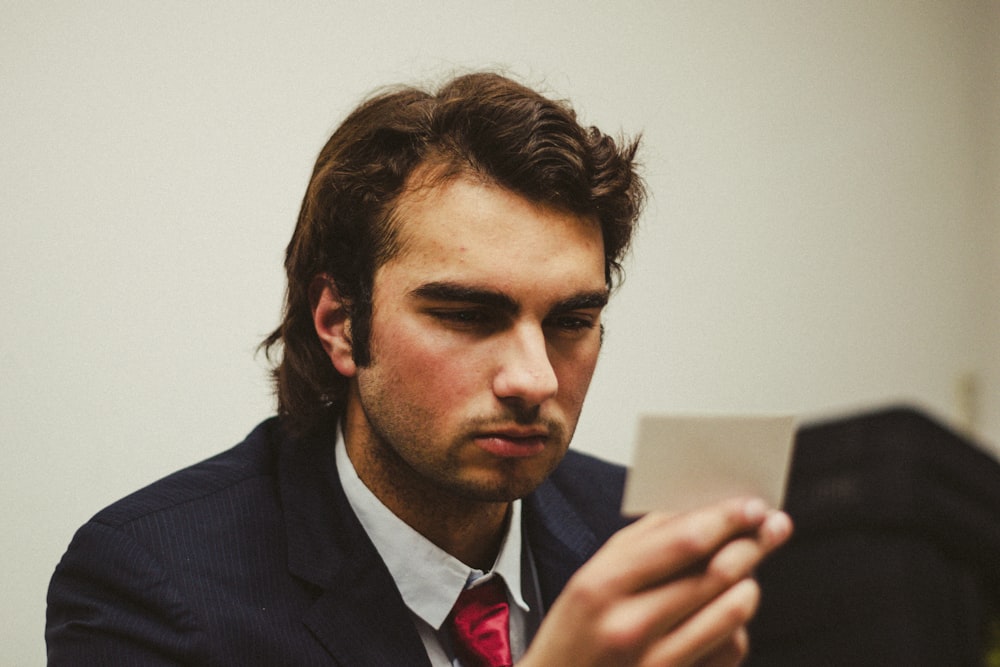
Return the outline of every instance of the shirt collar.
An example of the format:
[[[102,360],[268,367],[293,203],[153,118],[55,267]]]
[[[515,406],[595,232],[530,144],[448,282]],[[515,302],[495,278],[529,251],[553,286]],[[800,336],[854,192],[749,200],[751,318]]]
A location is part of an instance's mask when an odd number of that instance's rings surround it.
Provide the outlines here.
[[[480,580],[499,575],[505,583],[509,594],[514,603],[526,612],[531,610],[522,597],[521,575],[522,538],[521,533],[521,499],[515,500],[512,505],[506,533],[493,567],[488,574],[468,566],[435,545],[399,518],[378,499],[359,478],[347,453],[342,434],[339,428],[335,450],[338,475],[349,503],[386,565],[407,607],[437,631],[442,626],[462,590]]]

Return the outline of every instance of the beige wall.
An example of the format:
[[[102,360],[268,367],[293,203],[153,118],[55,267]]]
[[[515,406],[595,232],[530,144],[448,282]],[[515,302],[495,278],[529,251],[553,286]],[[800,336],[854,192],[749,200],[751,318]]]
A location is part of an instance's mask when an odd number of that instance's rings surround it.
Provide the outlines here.
[[[574,101],[587,122],[644,133],[646,173],[653,193],[625,287],[609,310],[607,343],[576,445],[627,462],[634,419],[640,411],[782,411],[810,418],[900,401],[917,403],[950,422],[972,424],[985,439],[1000,445],[1000,213],[998,2],[970,1],[636,3],[516,2],[475,5],[449,0],[418,3],[293,3],[294,9],[261,3],[12,2],[0,9],[0,226],[0,360],[0,425],[5,663],[42,664],[43,597],[48,576],[76,527],[103,505],[154,478],[233,443],[272,410],[262,361],[253,359],[254,345],[276,322],[282,291],[280,261],[313,158],[340,116],[375,85],[437,77],[451,68],[501,65]],[[955,394],[967,376],[979,387],[970,412]]]
[[[982,293],[981,311],[982,379],[980,396],[975,408],[979,418],[978,431],[992,446],[994,450],[1000,452],[1000,128],[1000,35],[1000,2],[986,2],[980,24],[984,55],[980,61],[983,65],[981,80],[983,120],[981,128],[982,148],[981,188],[983,200],[983,235],[984,259],[986,267]]]

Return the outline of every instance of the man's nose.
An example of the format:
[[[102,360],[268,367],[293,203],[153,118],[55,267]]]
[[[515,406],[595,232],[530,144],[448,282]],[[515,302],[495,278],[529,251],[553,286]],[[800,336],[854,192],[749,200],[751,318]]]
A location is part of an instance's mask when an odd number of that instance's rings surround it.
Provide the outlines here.
[[[558,381],[549,357],[547,342],[542,327],[536,324],[525,324],[513,327],[505,337],[494,382],[494,394],[501,399],[515,399],[527,406],[535,406],[554,396],[558,388]]]

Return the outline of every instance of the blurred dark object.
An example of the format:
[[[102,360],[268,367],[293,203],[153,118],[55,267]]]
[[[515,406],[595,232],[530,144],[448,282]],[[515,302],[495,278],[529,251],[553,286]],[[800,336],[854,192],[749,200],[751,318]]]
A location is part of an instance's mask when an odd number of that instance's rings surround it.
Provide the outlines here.
[[[785,506],[797,526],[793,539],[758,571],[763,600],[751,629],[750,667],[983,667],[989,648],[990,629],[1000,608],[1000,463],[973,443],[912,408],[893,408],[849,418],[806,426],[797,433]]]

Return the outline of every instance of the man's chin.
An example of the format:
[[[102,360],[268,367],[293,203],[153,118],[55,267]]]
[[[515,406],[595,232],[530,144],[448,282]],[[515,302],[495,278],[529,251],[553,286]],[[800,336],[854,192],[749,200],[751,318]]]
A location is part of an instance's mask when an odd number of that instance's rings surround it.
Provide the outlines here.
[[[531,494],[538,485],[526,488],[489,488],[483,487],[472,489],[467,489],[460,495],[470,502],[487,503],[509,503],[515,500],[521,499]]]
[[[547,470],[543,473],[539,473],[528,476],[522,474],[517,476],[499,474],[494,472],[476,480],[470,482],[464,486],[462,495],[471,501],[486,502],[501,502],[508,503],[528,496],[540,486],[548,476],[551,470]]]

